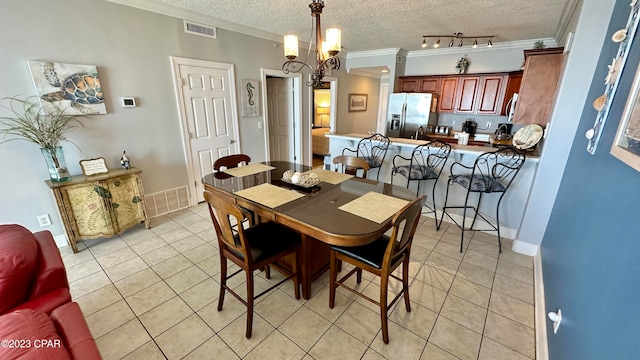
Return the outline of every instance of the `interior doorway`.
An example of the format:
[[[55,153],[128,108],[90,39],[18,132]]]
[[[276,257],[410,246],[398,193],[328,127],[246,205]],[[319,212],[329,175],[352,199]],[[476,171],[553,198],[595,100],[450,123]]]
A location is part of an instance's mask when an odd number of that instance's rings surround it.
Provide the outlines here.
[[[205,175],[213,172],[212,163],[220,157],[238,153],[240,148],[240,139],[238,129],[238,119],[236,99],[234,65],[209,61],[177,57],[171,57],[172,67],[183,140],[185,156],[187,160],[188,185],[191,205],[204,201],[201,178]]]
[[[261,69],[262,85],[263,110],[265,125],[264,137],[265,149],[265,160],[300,162],[302,158],[302,98],[300,89],[302,80],[302,74],[286,74],[280,70]]]
[[[309,94],[310,103],[309,108],[309,130],[307,141],[310,146],[307,158],[307,163],[313,166],[318,165],[320,156],[324,157],[330,151],[327,149],[329,142],[329,138],[324,137],[324,132],[336,132],[338,96],[338,77],[326,76],[322,79],[324,84],[321,88],[315,88],[312,86],[307,86]],[[317,144],[319,140],[324,140],[327,145],[325,146]]]

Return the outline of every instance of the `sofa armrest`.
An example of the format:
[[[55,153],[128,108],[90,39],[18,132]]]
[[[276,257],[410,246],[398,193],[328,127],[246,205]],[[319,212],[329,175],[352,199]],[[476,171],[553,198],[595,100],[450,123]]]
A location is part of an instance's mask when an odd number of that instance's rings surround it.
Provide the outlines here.
[[[73,301],[58,308],[51,313],[51,319],[55,326],[58,333],[61,337],[69,353],[73,359],[102,359],[99,350],[87,324],[83,314],[78,304]]]
[[[71,301],[71,296],[68,288],[59,288],[41,296],[33,298],[28,301],[21,304],[12,310],[31,309],[39,311],[44,313],[49,314],[55,309]]]
[[[65,267],[59,251],[51,234],[48,230],[34,233],[39,248],[38,255],[38,262],[39,266],[38,273],[32,288],[30,298],[35,298],[43,295],[60,288],[69,288]]]

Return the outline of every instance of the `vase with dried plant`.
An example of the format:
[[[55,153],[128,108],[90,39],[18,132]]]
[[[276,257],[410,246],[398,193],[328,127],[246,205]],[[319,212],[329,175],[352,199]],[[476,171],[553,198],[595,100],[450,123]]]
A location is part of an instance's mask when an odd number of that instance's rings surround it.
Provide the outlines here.
[[[23,99],[16,97],[7,97],[2,99],[5,103],[0,105],[3,109],[8,110],[8,115],[0,117],[0,132],[3,136],[0,144],[15,140],[22,140],[32,142],[40,146],[43,155],[48,166],[51,180],[59,182],[69,180],[71,176],[67,167],[62,148],[60,143],[68,140],[66,136],[68,132],[75,128],[82,128],[83,124],[80,120],[84,116],[68,115],[66,109],[52,105],[47,106],[46,111],[36,97],[30,97]]]

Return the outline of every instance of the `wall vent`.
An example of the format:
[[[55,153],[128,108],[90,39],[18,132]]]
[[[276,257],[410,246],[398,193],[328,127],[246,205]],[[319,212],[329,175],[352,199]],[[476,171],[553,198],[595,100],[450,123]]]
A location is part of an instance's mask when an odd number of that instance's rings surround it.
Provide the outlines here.
[[[146,208],[149,218],[153,218],[183,209],[190,206],[189,201],[188,191],[186,186],[183,186],[151,194],[145,195]]]
[[[184,24],[184,30],[186,33],[214,38],[216,38],[217,29],[215,27],[209,26],[202,24],[196,23],[191,21],[183,20]]]

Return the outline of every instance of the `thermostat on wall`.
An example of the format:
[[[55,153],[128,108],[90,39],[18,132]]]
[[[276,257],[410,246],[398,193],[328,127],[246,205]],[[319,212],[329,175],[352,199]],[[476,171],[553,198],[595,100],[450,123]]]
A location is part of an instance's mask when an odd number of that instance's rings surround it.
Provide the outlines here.
[[[135,97],[121,97],[121,101],[122,107],[136,107]]]

